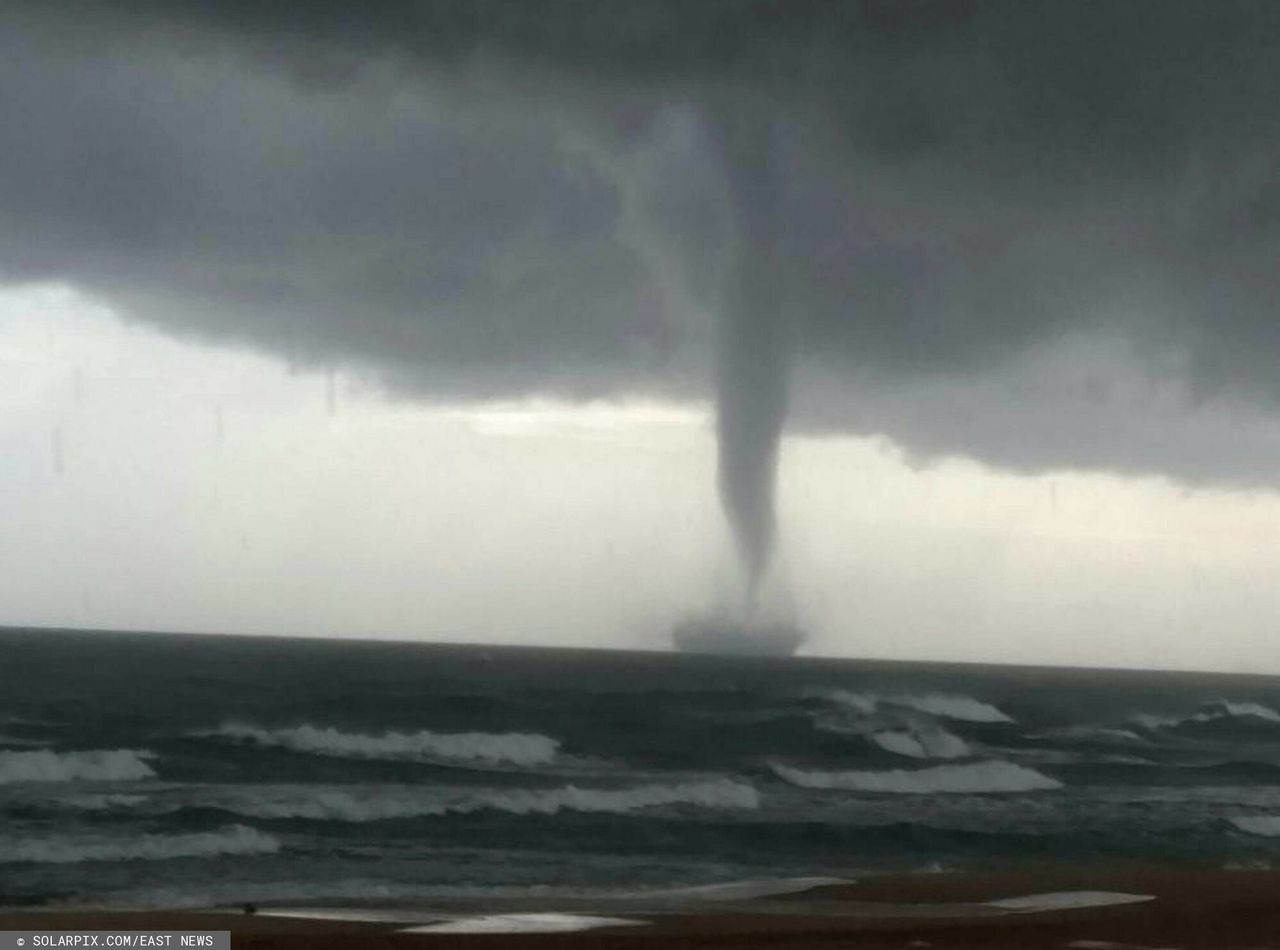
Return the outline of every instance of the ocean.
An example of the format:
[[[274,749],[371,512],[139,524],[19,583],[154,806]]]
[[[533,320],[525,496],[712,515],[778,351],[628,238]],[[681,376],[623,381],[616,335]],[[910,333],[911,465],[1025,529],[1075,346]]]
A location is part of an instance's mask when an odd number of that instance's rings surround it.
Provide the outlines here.
[[[1070,863],[1175,862],[1214,867],[1266,867],[1280,854],[1280,680],[1256,677],[315,640],[8,630],[0,633],[0,905],[200,906],[214,904],[649,893],[731,882]]]

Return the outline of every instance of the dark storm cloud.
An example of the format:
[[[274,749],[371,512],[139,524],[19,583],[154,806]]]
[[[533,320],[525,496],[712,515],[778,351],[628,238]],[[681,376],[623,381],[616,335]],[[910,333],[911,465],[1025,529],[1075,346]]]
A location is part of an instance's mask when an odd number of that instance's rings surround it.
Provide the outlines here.
[[[598,373],[607,389],[631,350],[662,356],[664,317],[635,256],[618,245],[616,191],[581,162],[570,162],[550,125],[508,113],[501,120],[443,121],[412,97],[363,86],[305,93],[280,78],[237,75],[237,63],[176,57],[162,49],[116,46],[109,55],[58,57],[11,36],[0,69],[0,100],[7,140],[0,166],[4,213],[0,265],[10,278],[66,278],[98,288],[183,331],[268,345],[304,359],[432,360],[514,374],[510,385],[576,386]],[[573,378],[552,378],[565,365]]]
[[[1270,2],[842,2],[463,0],[398,4],[98,3],[11,5],[0,42],[0,267],[9,279],[64,278],[95,289],[176,331],[270,348],[299,360],[360,362],[383,369],[400,386],[441,396],[708,391],[714,329],[705,316],[722,308],[727,245],[756,198],[736,196],[714,142],[738,121],[769,129],[781,169],[767,285],[792,330],[781,344],[772,320],[744,321],[735,351],[745,356],[794,345],[803,358],[797,423],[887,433],[914,450],[968,453],[1017,467],[1088,465],[1223,480],[1268,481],[1269,452],[1209,433],[1279,396],[1276,251],[1280,249],[1280,7]],[[1044,356],[1092,331],[1125,356],[1083,368]],[[1033,386],[1033,367],[1059,376]]]

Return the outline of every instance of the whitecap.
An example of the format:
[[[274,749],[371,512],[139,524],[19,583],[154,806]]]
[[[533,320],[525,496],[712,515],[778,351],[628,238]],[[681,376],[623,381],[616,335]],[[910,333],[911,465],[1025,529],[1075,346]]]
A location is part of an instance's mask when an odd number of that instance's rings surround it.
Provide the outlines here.
[[[1073,742],[1092,742],[1149,745],[1148,740],[1129,729],[1095,725],[1077,725],[1037,733],[1033,737]]]
[[[1036,912],[1148,902],[1156,898],[1152,895],[1098,891],[1071,891],[1069,892],[1054,892],[988,901],[988,905],[1003,909],[1024,912]]]
[[[869,715],[874,713],[878,704],[878,698],[874,695],[859,693],[836,689],[838,690],[820,691],[811,694],[862,714]]]
[[[1207,722],[1230,718],[1250,718],[1280,724],[1280,712],[1260,704],[1251,702],[1233,702],[1226,700],[1218,700],[1205,705],[1201,711],[1185,720],[1191,722]]]
[[[174,835],[139,835],[127,838],[92,836],[54,836],[25,839],[0,839],[0,863],[43,863],[62,864],[105,861],[157,860],[224,855],[268,854],[278,852],[280,845],[276,839],[256,829],[242,825],[232,825],[217,831]]]
[[[147,804],[151,799],[145,795],[99,793],[79,795],[54,800],[56,804],[66,808],[85,811],[105,811],[134,809]]]
[[[568,786],[544,789],[424,789],[406,786],[355,786],[320,788],[292,787],[281,789],[257,788],[226,801],[209,800],[210,804],[253,818],[342,821],[355,823],[495,811],[518,815],[552,815],[564,811],[623,814],[645,809],[683,805],[711,809],[758,809],[760,793],[748,783],[727,779],[694,782],[656,783],[609,789]]]
[[[36,748],[45,747],[51,745],[54,740],[46,739],[39,739],[16,736],[0,733],[0,746],[5,746],[27,748]]]
[[[872,734],[870,740],[882,749],[900,755],[920,759],[949,759],[960,758],[973,754],[970,746],[962,739],[942,729],[919,728],[915,729],[888,730]]]
[[[1197,712],[1183,717],[1142,713],[1135,714],[1130,718],[1131,722],[1149,731],[1158,731],[1190,724],[1204,724],[1237,719],[1260,721],[1275,725],[1280,724],[1280,713],[1270,707],[1254,702],[1236,702],[1220,699],[1203,704]]]
[[[1163,729],[1177,726],[1186,720],[1184,718],[1144,713],[1138,713],[1129,718],[1132,723],[1151,732],[1157,732]]]
[[[884,698],[884,702],[914,709],[936,716],[955,720],[979,723],[1013,723],[1013,719],[995,706],[967,696],[956,694],[929,693],[921,695],[898,695]]]
[[[293,751],[345,758],[413,761],[456,760],[490,764],[505,763],[526,767],[550,763],[555,759],[559,746],[558,740],[539,734],[511,733],[438,733],[425,730],[411,733],[391,732],[375,735],[343,732],[331,727],[319,727],[308,724],[296,727],[267,729],[249,725],[231,723],[205,734],[272,747],[281,747]]]
[[[1239,830],[1252,835],[1264,837],[1280,837],[1280,816],[1274,815],[1235,816],[1228,820]]]
[[[657,888],[631,892],[620,896],[630,899],[692,900],[703,901],[740,901],[779,896],[800,894],[818,887],[855,883],[855,879],[826,876],[808,876],[804,877],[746,880],[668,888]]]
[[[936,693],[909,694],[905,693],[888,695],[833,689],[810,692],[806,695],[817,696],[860,715],[872,715],[885,706],[914,710],[930,716],[977,723],[1013,723],[1013,719],[994,705],[960,694]]]
[[[153,758],[155,754],[145,750],[116,749],[60,752],[47,750],[0,752],[0,784],[36,782],[105,781],[131,781],[154,777],[155,773],[143,759]]]
[[[401,929],[399,933],[450,933],[473,934],[573,932],[605,927],[638,926],[646,922],[630,919],[566,913],[513,913],[463,917]]]
[[[961,794],[1026,792],[1061,788],[1063,784],[1030,768],[1003,761],[993,760],[961,765],[946,765],[917,770],[865,771],[823,771],[799,769],[775,763],[772,767],[775,773],[791,784],[806,788],[901,794],[927,794],[946,793]]]

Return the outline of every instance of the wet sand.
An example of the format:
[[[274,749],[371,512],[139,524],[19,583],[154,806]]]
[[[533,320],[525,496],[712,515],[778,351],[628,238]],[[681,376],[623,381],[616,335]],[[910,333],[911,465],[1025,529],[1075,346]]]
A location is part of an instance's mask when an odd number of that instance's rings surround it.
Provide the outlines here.
[[[224,911],[115,911],[81,910],[0,911],[0,930],[231,930],[233,947],[296,948],[469,946],[508,950],[557,947],[680,948],[796,947],[921,948],[1055,948],[1059,950],[1134,950],[1138,948],[1280,948],[1280,871],[1210,871],[1149,867],[1100,869],[1039,869],[987,874],[923,874],[875,877],[788,894],[738,901],[554,901],[327,908],[331,915],[378,916],[379,920],[321,919],[298,915],[326,913],[326,908],[292,908],[285,917],[266,905],[253,915]],[[405,933],[404,929],[430,922],[492,914],[536,914],[540,912],[595,915],[641,921],[642,925],[549,933]],[[1007,907],[990,903],[1034,895],[1051,896]],[[1126,903],[1061,906],[1112,899]]]

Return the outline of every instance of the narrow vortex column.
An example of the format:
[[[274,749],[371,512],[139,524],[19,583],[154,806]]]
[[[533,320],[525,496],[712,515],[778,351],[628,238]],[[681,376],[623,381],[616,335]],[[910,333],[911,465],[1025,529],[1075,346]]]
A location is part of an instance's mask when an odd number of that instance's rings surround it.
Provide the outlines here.
[[[780,201],[783,184],[774,125],[753,115],[738,115],[715,122],[716,137],[727,181],[734,236],[719,315],[716,390],[717,399],[718,485],[722,505],[734,537],[743,573],[746,615],[751,615],[770,566],[776,535],[775,488],[780,436],[788,409],[790,368],[794,343],[793,325],[783,307],[782,273],[779,264]]]

